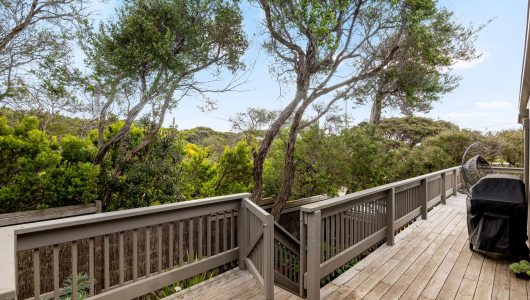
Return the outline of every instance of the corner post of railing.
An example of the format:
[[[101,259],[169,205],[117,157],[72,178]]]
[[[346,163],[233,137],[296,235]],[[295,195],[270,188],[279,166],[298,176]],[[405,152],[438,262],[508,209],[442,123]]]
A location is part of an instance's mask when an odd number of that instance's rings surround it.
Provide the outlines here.
[[[420,195],[422,219],[427,221],[428,201],[428,178],[426,178],[421,181]]]
[[[446,173],[445,171],[441,173],[441,180],[440,178],[441,184],[441,203],[444,205],[446,205],[446,193],[447,189],[446,188]]]
[[[304,288],[305,280],[304,275],[307,270],[307,259],[306,244],[307,234],[305,226],[307,223],[307,215],[304,211],[300,211],[300,251],[299,274],[299,288],[300,288],[299,292],[301,297],[305,297]]]
[[[264,270],[265,300],[274,299],[274,218],[271,214],[266,217],[266,222],[263,224],[264,228],[264,266]]]
[[[246,224],[246,214],[245,199],[241,199],[239,203],[237,223],[238,242],[239,252],[239,268],[242,270],[247,270],[245,263],[246,257],[245,251],[247,243],[245,239],[247,235],[246,231],[248,227],[248,224]]]
[[[452,196],[456,196],[457,194],[457,168],[453,169],[453,172],[451,177],[452,181],[452,185],[453,189]]]
[[[395,227],[394,229],[395,223],[395,188],[392,188],[387,191],[386,202],[387,211],[386,212],[386,229],[387,227],[386,234],[386,243],[391,246],[393,246],[395,242]]]
[[[96,212],[97,213],[102,213],[102,201],[100,200],[95,200]]]
[[[308,219],[307,226],[307,241],[308,245],[307,258],[307,300],[315,300],[320,299],[320,267],[321,259],[320,254],[322,245],[321,244],[321,210],[316,211],[307,214]]]

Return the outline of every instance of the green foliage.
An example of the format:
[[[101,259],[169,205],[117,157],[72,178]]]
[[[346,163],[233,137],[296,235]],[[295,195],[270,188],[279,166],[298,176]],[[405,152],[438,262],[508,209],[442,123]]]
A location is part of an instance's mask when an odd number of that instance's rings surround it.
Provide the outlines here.
[[[181,181],[182,171],[180,167],[182,159],[182,145],[175,130],[171,128],[155,136],[155,140],[126,162],[122,163],[122,156],[135,146],[137,139],[133,136],[129,135],[124,141],[125,147],[121,147],[115,151],[117,154],[116,164],[120,164],[121,174],[118,176],[113,176],[113,170],[109,170],[101,176],[108,176],[106,183],[112,192],[112,200],[110,204],[110,210],[116,210],[126,208],[134,208],[176,202],[183,200],[181,185]],[[144,131],[149,132],[148,128]]]
[[[89,294],[90,284],[89,277],[87,273],[80,273],[76,275],[77,283],[77,299],[81,300],[89,298]],[[65,281],[63,282],[60,294],[60,300],[72,300],[73,288],[72,275],[69,275]]]
[[[235,148],[231,149],[227,146],[220,158],[219,162],[214,164],[209,172],[213,174],[212,175],[210,180],[204,184],[201,190],[202,195],[208,197],[232,194],[244,192],[249,192],[252,188],[253,181],[252,172],[251,147],[246,145],[246,141],[240,141]]]
[[[386,139],[397,140],[406,143],[412,148],[422,142],[425,138],[434,136],[444,131],[457,131],[459,130],[458,126],[446,121],[440,120],[434,120],[422,117],[407,117],[399,118],[396,117],[383,119],[377,127],[377,131],[381,133]],[[361,123],[360,126],[366,126],[366,123]]]
[[[530,264],[529,262],[525,260],[522,260],[518,263],[514,263],[509,266],[509,269],[513,271],[515,273],[525,273],[529,275],[530,275]]]
[[[3,116],[0,120],[0,201],[2,205],[0,213],[5,213],[33,209],[42,209],[50,207],[62,206],[93,202],[97,197],[97,176],[100,168],[89,163],[95,150],[92,145],[78,138],[71,136],[66,137],[63,141],[57,142],[55,138],[49,140],[44,132],[37,130],[39,123],[36,117],[28,117],[21,120],[12,127],[7,125],[7,118]]]

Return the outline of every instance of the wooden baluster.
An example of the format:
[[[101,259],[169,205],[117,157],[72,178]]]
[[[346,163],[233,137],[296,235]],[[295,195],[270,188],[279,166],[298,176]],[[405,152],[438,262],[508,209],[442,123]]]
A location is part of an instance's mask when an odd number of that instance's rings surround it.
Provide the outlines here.
[[[235,248],[235,244],[234,233],[235,232],[234,225],[234,210],[231,210],[230,225],[230,232],[231,248],[229,249],[233,249]]]
[[[94,289],[95,285],[94,278],[95,274],[94,265],[94,238],[89,238],[89,296],[94,296],[95,292]],[[54,292],[56,289],[58,294],[54,294],[54,299],[59,299],[59,279],[57,274],[57,282],[55,282]],[[56,250],[58,255],[58,250],[59,250],[57,245],[55,245],[54,248],[54,257],[56,256],[55,255]],[[57,260],[57,272],[59,266]],[[55,276],[55,272],[54,270],[54,274]]]
[[[37,248],[33,250],[33,255],[34,263],[33,261],[34,275],[34,299],[36,300],[40,300],[40,266],[39,249]]]
[[[331,225],[331,216],[326,218],[325,219],[325,237],[326,241],[325,258],[326,261],[330,259],[331,247],[331,238],[330,238],[332,230]]]
[[[159,274],[163,272],[163,265],[162,246],[162,225],[160,224],[156,227],[158,227],[157,237],[158,239],[158,243],[157,247],[158,253],[158,272]]]
[[[179,267],[182,267],[184,262],[183,253],[183,244],[184,232],[183,230],[184,224],[183,220],[180,220],[179,223],[179,236],[178,240],[179,246],[178,245],[179,251],[178,249],[179,261]]]
[[[168,260],[168,266],[171,271],[174,267],[174,248],[173,250],[174,242],[174,236],[173,229],[174,223],[172,222],[171,221],[168,225],[168,234],[169,238],[168,245],[168,253],[169,251]]]
[[[137,229],[134,229],[133,232],[133,242],[132,240],[133,246],[133,271],[133,282],[136,282],[138,278],[138,234]]]
[[[341,228],[341,252],[344,251],[345,247],[345,237],[346,239],[345,230],[344,213],[345,212],[341,212],[340,214]]]
[[[53,248],[53,253],[54,263],[53,267],[54,269],[53,273],[54,279],[54,299],[59,299],[60,297],[60,271],[59,264],[60,258],[59,245],[54,245]],[[92,294],[94,290],[93,285],[94,282],[93,277],[93,273],[91,273],[90,276],[91,292]],[[91,271],[93,272],[93,262],[91,265]],[[93,248],[93,243],[92,246]],[[93,259],[93,254],[92,257]]]
[[[150,252],[151,248],[150,241],[150,228],[149,226],[145,228],[145,268],[146,278],[149,278],[150,276],[151,271],[150,270]]]
[[[104,283],[104,287],[106,292],[109,291],[110,285],[110,261],[109,254],[110,248],[109,250],[110,245],[109,240],[109,235],[105,235],[104,238],[104,276],[105,278]]]
[[[77,283],[78,285],[77,278],[77,273],[78,275],[77,268],[77,263],[78,259],[77,254],[77,243],[76,241],[72,241],[71,247],[72,261],[72,298],[73,300],[77,300],[78,288]]]
[[[194,218],[190,218],[189,221],[189,229],[188,231],[189,235],[189,239],[188,244],[189,242],[188,249],[188,264],[193,263],[194,261],[193,249],[194,239]]]
[[[219,223],[219,218],[220,214],[216,212],[215,217],[215,253],[216,255],[220,253],[219,250],[220,244],[220,240]]]
[[[207,257],[211,257],[211,235],[212,230],[211,229],[211,215],[210,213],[207,217]],[[244,249],[246,245],[241,246],[243,247],[239,247],[245,251],[245,249]],[[244,226],[248,226],[248,222],[247,224],[246,222]],[[243,262],[240,262],[240,266],[242,263]]]
[[[226,252],[227,250],[227,242],[228,224],[227,220],[228,214],[227,216],[226,210],[223,214],[223,252]]]
[[[121,287],[124,283],[124,261],[125,257],[124,248],[124,232],[120,232],[119,235],[119,284]]]
[[[198,260],[202,260],[203,252],[203,216],[200,216],[198,222]]]

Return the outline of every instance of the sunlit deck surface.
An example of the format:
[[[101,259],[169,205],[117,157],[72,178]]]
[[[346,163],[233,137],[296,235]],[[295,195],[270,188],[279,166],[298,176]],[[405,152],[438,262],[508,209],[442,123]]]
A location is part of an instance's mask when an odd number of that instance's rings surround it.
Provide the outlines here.
[[[466,221],[465,195],[447,198],[447,205],[438,205],[429,212],[428,220],[419,220],[397,235],[395,246],[383,245],[352,268],[321,289],[321,299],[530,299],[530,285],[527,281],[515,278],[508,268],[510,261],[504,257],[478,251],[473,252],[469,249]],[[246,271],[236,269],[175,295],[172,299],[264,299],[252,276]],[[301,299],[277,287],[275,287],[275,299]]]
[[[243,271],[238,268],[236,268],[190,288],[165,298],[163,300],[172,299],[204,299],[229,300],[233,299],[242,300],[253,299],[251,300],[265,299],[258,286],[252,276],[248,271]],[[276,286],[274,288],[275,295],[274,299],[285,300],[290,299],[288,300],[302,299]]]
[[[394,246],[383,245],[359,263],[322,289],[321,296],[325,299],[523,299],[530,299],[530,286],[527,281],[515,278],[508,268],[510,261],[505,257],[479,251],[472,252],[469,248],[466,220],[465,195],[447,198],[447,205],[439,205],[429,212],[428,220],[418,220],[398,235]]]

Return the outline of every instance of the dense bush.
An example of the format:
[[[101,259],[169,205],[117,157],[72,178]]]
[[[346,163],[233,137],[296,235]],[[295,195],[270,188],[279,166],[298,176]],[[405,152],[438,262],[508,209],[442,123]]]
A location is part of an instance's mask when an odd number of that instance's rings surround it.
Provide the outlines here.
[[[89,163],[96,150],[89,142],[73,136],[66,136],[59,142],[54,138],[50,140],[42,131],[38,130],[38,120],[32,116],[23,119],[12,127],[7,125],[7,119],[3,116],[0,120],[0,204],[0,213],[13,212],[32,209],[38,209],[92,202],[98,197],[97,188],[97,178],[100,168]]]
[[[231,147],[232,142],[237,139],[203,129],[180,132],[172,127],[163,129],[149,145],[129,159],[123,159],[127,152],[140,144],[153,126],[147,119],[136,122],[127,138],[113,146],[100,166],[91,164],[97,150],[98,132],[94,130],[84,139],[68,134],[56,137],[40,130],[38,118],[31,117],[9,119],[3,116],[0,120],[0,213],[86,203],[107,197],[106,210],[126,209],[251,191],[253,186],[252,153],[257,146],[256,139],[243,140]],[[492,162],[505,162],[520,168],[522,160],[522,136],[520,130],[507,130],[494,133],[484,133],[461,130],[453,124],[422,118],[408,122],[394,118],[382,122],[378,127],[365,123],[333,133],[327,132],[316,124],[301,131],[295,151],[296,171],[290,199],[296,199],[324,194],[335,196],[342,189],[353,192],[459,165],[466,147],[475,142],[481,141],[480,153]],[[288,129],[282,129],[268,155],[264,168],[264,197],[277,195],[282,183],[285,145]],[[117,133],[124,123],[119,121],[105,127],[103,140],[107,140]],[[200,144],[189,143],[190,132],[209,133],[192,135]],[[470,157],[477,153],[474,149]]]

